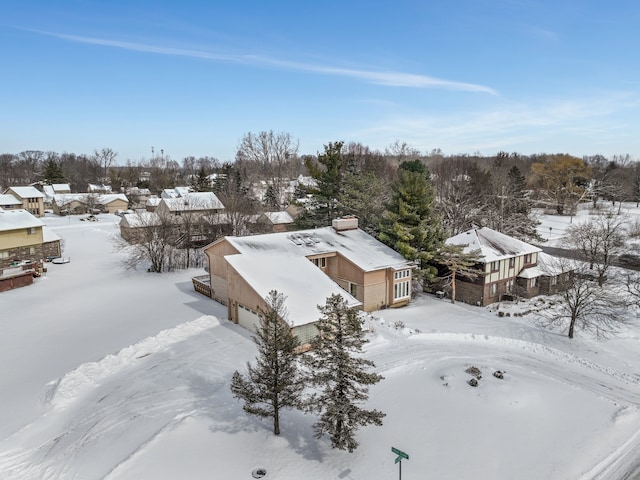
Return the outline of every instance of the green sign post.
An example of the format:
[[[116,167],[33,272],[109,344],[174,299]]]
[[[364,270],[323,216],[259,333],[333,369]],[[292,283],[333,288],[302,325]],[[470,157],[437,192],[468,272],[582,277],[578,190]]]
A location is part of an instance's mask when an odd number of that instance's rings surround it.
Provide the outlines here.
[[[404,459],[408,460],[410,456],[406,453],[400,450],[393,447],[391,447],[391,449],[392,453],[396,454],[397,458],[395,460],[395,464],[396,462],[399,466],[399,480],[401,480],[401,470],[402,460]]]

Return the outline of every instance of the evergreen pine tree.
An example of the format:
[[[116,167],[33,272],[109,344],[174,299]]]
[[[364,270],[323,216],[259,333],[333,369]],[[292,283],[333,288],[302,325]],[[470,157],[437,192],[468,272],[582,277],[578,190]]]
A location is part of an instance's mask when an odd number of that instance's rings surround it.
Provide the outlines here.
[[[46,162],[45,167],[43,174],[45,184],[65,183],[65,178],[60,162],[54,159],[51,159]]]
[[[264,199],[264,204],[265,208],[271,211],[280,211],[280,205],[277,196],[276,190],[273,185],[269,184],[267,188]]]
[[[212,190],[210,181],[205,171],[204,167],[201,167],[198,172],[192,184],[193,188],[198,192],[204,192]]]
[[[473,280],[483,273],[477,266],[482,254],[479,249],[467,252],[463,251],[469,245],[445,244],[440,247],[434,261],[446,269],[441,278],[451,290],[451,303],[455,303],[456,297],[456,281],[458,277],[462,277]]]
[[[368,398],[368,386],[378,382],[384,377],[375,373],[368,373],[366,369],[374,367],[374,363],[359,356],[365,341],[361,318],[357,310],[349,307],[340,295],[335,294],[327,298],[326,305],[318,307],[323,316],[317,324],[318,334],[311,342],[312,350],[305,355],[304,362],[309,368],[309,383],[319,391],[311,396],[308,403],[309,409],[320,414],[320,419],[313,425],[317,439],[326,433],[330,436],[332,447],[352,452],[359,446],[354,436],[358,427],[370,424],[381,425],[385,414],[377,410],[367,410],[360,407]]]
[[[299,371],[295,353],[299,343],[298,338],[292,335],[290,327],[286,322],[287,311],[285,305],[286,296],[274,290],[266,296],[267,309],[263,311],[257,333],[253,338],[258,348],[255,366],[247,362],[247,373],[243,375],[237,371],[232,375],[231,388],[233,396],[245,402],[243,408],[247,413],[261,417],[273,419],[273,431],[275,435],[280,435],[280,411],[284,408],[299,408],[304,384]]]
[[[435,273],[434,269],[427,264],[433,258],[442,241],[442,233],[439,220],[433,208],[434,198],[434,192],[431,184],[429,170],[418,160],[404,162],[399,166],[396,179],[392,188],[392,196],[391,201],[383,215],[380,231],[379,239],[409,260],[418,262],[424,281],[431,280]]]
[[[384,211],[388,189],[383,180],[370,172],[363,173],[348,173],[344,175],[343,183],[343,187],[338,197],[338,207],[343,215],[353,215],[359,218],[359,228],[373,236],[378,236],[380,223],[380,219]]]
[[[325,152],[317,156],[318,165],[309,158],[305,159],[305,165],[310,174],[316,181],[317,187],[311,191],[313,198],[310,207],[300,216],[296,220],[296,227],[301,228],[323,227],[331,224],[332,220],[341,216],[337,201],[342,188],[344,161],[342,153],[344,142],[338,141],[324,146]]]

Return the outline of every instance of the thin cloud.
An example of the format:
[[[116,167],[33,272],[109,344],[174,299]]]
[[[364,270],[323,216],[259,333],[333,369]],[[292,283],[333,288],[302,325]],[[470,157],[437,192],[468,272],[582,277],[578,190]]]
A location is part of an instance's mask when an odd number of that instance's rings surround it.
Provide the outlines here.
[[[435,114],[410,116],[400,115],[389,118],[383,123],[352,133],[358,138],[375,143],[401,138],[422,149],[438,147],[451,151],[480,151],[493,148],[510,148],[529,143],[537,143],[551,134],[555,136],[571,136],[574,141],[578,138],[592,138],[606,135],[612,141],[627,134],[628,128],[623,119],[617,119],[612,116],[638,107],[638,98],[624,92],[614,92],[596,97],[526,104],[510,103],[496,109],[474,112],[468,111],[442,115]]]
[[[436,88],[459,91],[486,93],[497,96],[495,89],[482,85],[447,80],[429,76],[400,72],[351,69],[280,60],[269,57],[255,55],[229,54],[198,50],[158,46],[139,43],[40,31],[33,32],[74,42],[95,45],[99,45],[128,50],[162,55],[186,57],[250,65],[259,65],[313,73],[358,79],[373,84],[394,87],[423,88]]]

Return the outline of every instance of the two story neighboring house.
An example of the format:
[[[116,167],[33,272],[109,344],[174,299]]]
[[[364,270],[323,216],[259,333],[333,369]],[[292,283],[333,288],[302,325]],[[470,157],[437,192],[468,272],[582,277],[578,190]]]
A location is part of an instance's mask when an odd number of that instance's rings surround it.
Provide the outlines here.
[[[14,195],[8,194],[0,194],[0,208],[5,210],[22,209],[22,201],[17,199]]]
[[[44,226],[43,222],[26,210],[21,209],[6,211],[0,208],[0,269],[8,268],[18,262],[26,261],[35,262],[41,262],[48,256],[59,256],[61,252],[60,245],[60,238]]]
[[[478,249],[480,253],[480,260],[477,267],[482,273],[474,280],[456,278],[456,298],[467,303],[480,305],[484,306],[501,300],[503,295],[514,293],[518,285],[522,287],[518,292],[524,296],[532,296],[540,293],[539,284],[541,275],[546,275],[543,270],[532,268],[537,266],[542,249],[485,227],[468,230],[446,240],[445,244],[466,245],[464,252],[470,252]]]
[[[254,330],[259,321],[258,310],[266,308],[264,298],[270,289],[275,289],[287,296],[286,306],[291,310],[289,320],[293,322],[302,341],[306,341],[316,332],[313,325],[319,318],[318,305],[324,305],[327,297],[333,292],[340,292],[350,305],[359,306],[365,311],[407,305],[411,295],[412,263],[390,248],[358,228],[357,218],[335,219],[331,227],[300,231],[276,233],[241,237],[224,237],[206,246],[204,251],[208,258],[209,275],[194,280],[195,289],[228,306],[228,319]]]
[[[44,217],[45,213],[44,202],[44,194],[36,188],[32,186],[13,186],[15,187],[10,187],[5,190],[4,194],[11,194],[20,201],[22,205],[22,209],[26,210],[37,217]]]
[[[224,205],[213,192],[195,192],[186,194],[176,197],[161,197],[155,210],[160,215],[185,215],[189,214],[204,215],[220,214],[224,212]]]

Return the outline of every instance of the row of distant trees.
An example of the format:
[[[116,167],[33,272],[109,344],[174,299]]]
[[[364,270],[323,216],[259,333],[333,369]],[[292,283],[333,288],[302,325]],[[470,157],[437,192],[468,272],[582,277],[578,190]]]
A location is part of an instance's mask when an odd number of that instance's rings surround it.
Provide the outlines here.
[[[476,211],[477,203],[485,204],[484,221],[497,225],[502,221],[500,212],[520,207],[508,200],[533,193],[538,204],[549,206],[561,214],[570,213],[577,203],[587,197],[640,202],[640,165],[628,155],[574,157],[568,154],[540,154],[528,155],[500,152],[494,156],[468,155],[445,155],[439,150],[421,152],[398,140],[381,152],[360,143],[329,142],[324,151],[313,154],[300,154],[298,141],[286,132],[263,131],[244,135],[238,144],[235,161],[223,162],[214,157],[184,157],[180,163],[164,153],[136,161],[118,162],[118,153],[109,148],[96,149],[90,154],[31,151],[0,154],[0,187],[29,184],[41,181],[45,183],[70,183],[73,191],[84,191],[88,183],[109,183],[115,192],[124,187],[137,186],[148,187],[155,194],[166,188],[197,183],[198,178],[233,167],[238,170],[245,181],[251,183],[263,180],[272,186],[272,198],[281,199],[282,179],[292,179],[301,174],[312,174],[317,168],[325,169],[325,175],[334,175],[342,183],[343,195],[356,196],[364,183],[383,199],[389,195],[389,188],[398,166],[405,160],[418,160],[428,168],[445,220],[451,224],[452,233],[456,233],[462,212]]]

